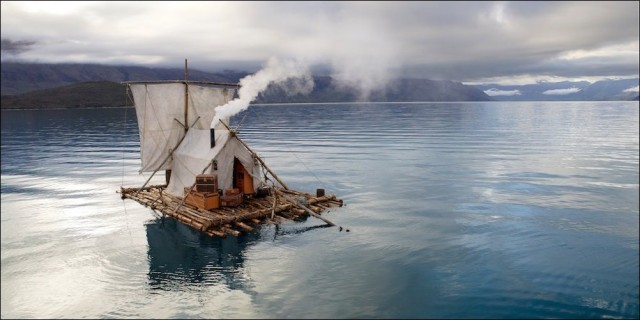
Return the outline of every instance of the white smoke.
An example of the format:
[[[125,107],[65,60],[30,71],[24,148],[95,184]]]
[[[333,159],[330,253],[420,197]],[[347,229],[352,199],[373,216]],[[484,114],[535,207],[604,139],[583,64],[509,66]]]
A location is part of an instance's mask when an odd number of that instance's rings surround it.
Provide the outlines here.
[[[313,88],[314,82],[308,67],[304,62],[291,60],[285,61],[281,61],[276,58],[272,58],[267,61],[266,66],[256,73],[242,78],[239,83],[241,87],[238,91],[238,97],[230,102],[215,109],[216,114],[211,124],[211,128],[215,127],[218,123],[220,119],[227,120],[234,115],[248,108],[252,101],[271,84],[278,85],[282,85],[287,84],[286,90],[287,94],[308,94]]]

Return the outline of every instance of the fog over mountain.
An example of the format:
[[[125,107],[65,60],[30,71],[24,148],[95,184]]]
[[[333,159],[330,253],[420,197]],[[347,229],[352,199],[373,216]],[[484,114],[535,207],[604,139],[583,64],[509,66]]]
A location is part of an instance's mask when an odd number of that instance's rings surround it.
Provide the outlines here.
[[[383,89],[372,91],[365,98],[357,88],[345,86],[329,76],[312,76],[313,88],[303,94],[293,93],[287,89],[287,81],[280,85],[271,84],[255,98],[254,103],[334,102],[369,101],[382,102],[443,101],[625,101],[638,99],[638,79],[605,80],[592,83],[585,81],[540,82],[535,84],[519,85],[500,85],[496,84],[466,85],[455,81],[409,78],[388,80]],[[113,66],[94,64],[35,64],[3,62],[0,76],[2,95],[2,108],[75,107],[107,107],[120,106],[127,103],[123,98],[124,86],[118,83],[125,81],[160,80],[180,80],[184,78],[184,70],[176,68],[153,68],[134,66]],[[225,70],[217,73],[211,73],[190,69],[188,77],[192,80],[237,83],[250,73],[242,71]]]
[[[617,79],[603,80],[592,83],[585,81],[580,81],[572,82],[568,81],[556,82],[540,82],[535,84],[519,85],[501,85],[495,84],[475,85],[475,87],[481,90],[490,96],[493,100],[500,101],[623,101],[634,100],[638,95],[638,88],[640,80],[636,78],[634,79]]]
[[[184,70],[179,69],[138,67],[73,64],[45,64],[3,63],[0,75],[2,94],[2,108],[98,107],[110,107],[121,106],[127,103],[124,99],[124,87],[118,82],[148,80],[184,80]],[[389,101],[488,101],[492,99],[479,89],[455,81],[420,79],[391,79],[382,89],[373,91],[365,97],[357,87],[346,86],[329,76],[313,76],[312,81],[313,87],[303,94],[295,92],[287,82],[279,85],[271,84],[255,98],[254,103],[316,102]],[[234,83],[245,77],[248,73],[227,70],[219,73],[210,73],[189,69],[188,76],[190,80],[195,80]]]

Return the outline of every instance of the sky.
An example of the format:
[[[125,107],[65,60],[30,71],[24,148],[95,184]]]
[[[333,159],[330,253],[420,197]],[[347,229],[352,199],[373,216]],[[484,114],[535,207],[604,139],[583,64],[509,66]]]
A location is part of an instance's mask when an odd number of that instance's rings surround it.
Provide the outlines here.
[[[90,63],[182,68],[187,58],[191,69],[214,72],[226,69],[256,72],[270,60],[293,61],[307,66],[315,73],[374,86],[396,77],[407,77],[457,81],[469,84],[493,83],[504,84],[523,84],[541,81],[571,81],[639,77],[639,1],[566,1],[493,2],[487,1],[365,2],[361,1],[297,2],[187,2],[134,2],[48,2],[1,1],[2,61],[49,63]]]

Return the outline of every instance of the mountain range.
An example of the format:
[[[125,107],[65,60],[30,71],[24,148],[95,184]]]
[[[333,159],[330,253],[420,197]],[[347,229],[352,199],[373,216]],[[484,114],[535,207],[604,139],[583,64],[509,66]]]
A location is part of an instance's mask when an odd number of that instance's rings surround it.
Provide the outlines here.
[[[163,80],[184,79],[184,69],[152,68],[133,66],[111,66],[95,64],[49,64],[2,62],[0,75],[1,109],[34,108],[105,107],[114,107],[131,104],[125,97],[125,87],[120,83],[126,81]],[[443,80],[415,79],[396,79],[388,82],[383,89],[370,92],[365,101],[385,102],[434,101],[481,101],[618,100],[638,100],[638,79],[600,81],[592,84],[588,82],[543,82],[531,85],[517,86],[493,85],[468,85],[458,82]],[[255,99],[254,103],[333,102],[343,102],[362,101],[363,95],[354,88],[337,85],[330,76],[313,76],[314,86],[310,93],[302,94],[290,94],[285,86],[271,85]],[[237,83],[250,73],[240,71],[226,70],[213,73],[190,69],[188,76],[190,80]],[[628,90],[635,86],[636,91]]]

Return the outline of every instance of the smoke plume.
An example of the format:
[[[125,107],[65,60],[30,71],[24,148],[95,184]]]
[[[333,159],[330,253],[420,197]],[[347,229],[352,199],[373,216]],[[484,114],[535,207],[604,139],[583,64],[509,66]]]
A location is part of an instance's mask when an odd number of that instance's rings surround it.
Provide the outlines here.
[[[240,87],[237,98],[224,105],[220,106],[215,109],[216,113],[211,125],[212,129],[220,120],[227,121],[232,116],[246,109],[255,98],[271,84],[276,85],[282,85],[287,84],[286,90],[290,94],[300,93],[301,94],[308,94],[313,88],[313,79],[310,73],[308,66],[300,61],[281,61],[276,58],[270,58],[263,69],[254,74],[247,76],[240,80]]]

